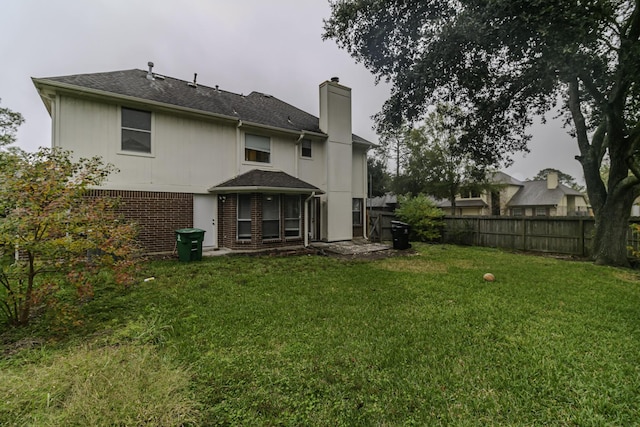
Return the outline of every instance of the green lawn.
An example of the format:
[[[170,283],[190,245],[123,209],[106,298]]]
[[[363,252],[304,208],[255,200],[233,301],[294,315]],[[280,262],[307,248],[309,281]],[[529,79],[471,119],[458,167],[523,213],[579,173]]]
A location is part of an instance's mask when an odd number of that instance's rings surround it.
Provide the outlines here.
[[[416,254],[372,261],[348,261],[322,256],[272,257],[221,257],[185,264],[172,261],[149,262],[144,275],[156,277],[129,290],[106,289],[85,307],[85,324],[64,335],[48,335],[43,324],[35,325],[27,332],[5,331],[0,364],[0,425],[180,425],[433,425],[637,425],[640,421],[640,278],[634,271],[542,257],[513,254],[485,248],[417,245]],[[497,281],[490,283],[481,280],[484,272],[494,272]]]

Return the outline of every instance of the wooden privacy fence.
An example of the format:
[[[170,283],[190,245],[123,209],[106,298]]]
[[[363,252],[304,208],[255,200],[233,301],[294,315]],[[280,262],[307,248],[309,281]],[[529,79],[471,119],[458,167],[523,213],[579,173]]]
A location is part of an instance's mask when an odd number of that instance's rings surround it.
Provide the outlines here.
[[[475,217],[465,216],[461,217],[444,217],[445,225],[442,242],[502,248],[517,250],[574,255],[584,257],[591,257],[591,246],[595,228],[595,222],[593,218],[587,217]],[[638,236],[633,234],[630,227],[628,235],[628,246],[638,249]],[[630,223],[640,223],[640,218],[634,218]]]
[[[367,215],[369,223],[368,232],[368,239],[373,242],[392,241],[391,222],[392,221],[397,219],[393,212],[372,210],[368,210]]]

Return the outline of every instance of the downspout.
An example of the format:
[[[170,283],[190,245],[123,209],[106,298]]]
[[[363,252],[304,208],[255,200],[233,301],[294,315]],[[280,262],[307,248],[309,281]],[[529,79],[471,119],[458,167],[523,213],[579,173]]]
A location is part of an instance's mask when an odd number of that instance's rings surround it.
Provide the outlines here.
[[[301,142],[304,137],[304,132],[301,132],[300,136],[298,138],[295,143],[296,148],[294,156],[295,156],[294,161],[294,165],[295,177],[299,179],[299,158],[301,154],[300,150],[298,148]]]
[[[52,110],[54,116],[52,122],[52,147],[58,147],[61,145],[60,138],[60,110],[61,98],[59,95],[55,95],[55,97],[50,101],[54,104]]]
[[[305,200],[304,207],[304,246],[305,248],[309,246],[309,230],[308,203],[311,199],[315,197],[315,191],[311,193],[311,195]]]
[[[364,193],[363,203],[364,205],[362,209],[363,213],[363,224],[362,237],[367,240],[368,232],[369,219],[367,216],[367,203],[369,195],[369,189],[371,188],[368,181],[369,176],[368,172],[367,155],[367,150],[365,150],[363,158],[364,167],[363,168],[364,173],[363,174],[364,190],[363,195]]]
[[[240,128],[241,128],[243,124],[242,120],[238,120],[238,123],[236,127],[237,148],[236,153],[236,174],[237,176],[240,172],[241,168],[242,150],[242,145]]]

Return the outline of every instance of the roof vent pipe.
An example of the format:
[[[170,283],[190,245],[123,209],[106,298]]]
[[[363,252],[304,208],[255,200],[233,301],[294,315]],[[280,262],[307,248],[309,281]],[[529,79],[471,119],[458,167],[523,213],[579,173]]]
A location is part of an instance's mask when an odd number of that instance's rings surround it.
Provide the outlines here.
[[[154,80],[154,76],[152,70],[154,66],[154,63],[150,61],[148,64],[149,69],[146,78],[149,80]]]
[[[332,82],[339,83],[339,77],[331,77],[330,81]]]
[[[194,73],[194,78],[192,83],[188,83],[189,86],[196,88],[197,86],[197,81],[196,83],[197,77],[197,73]]]

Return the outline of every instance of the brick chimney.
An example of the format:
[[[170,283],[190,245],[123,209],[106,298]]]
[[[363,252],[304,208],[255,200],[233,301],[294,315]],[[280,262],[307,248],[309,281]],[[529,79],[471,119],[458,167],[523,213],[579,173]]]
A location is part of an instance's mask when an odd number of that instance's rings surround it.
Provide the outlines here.
[[[550,190],[556,189],[558,186],[558,174],[555,172],[549,172],[547,175],[547,189]]]

